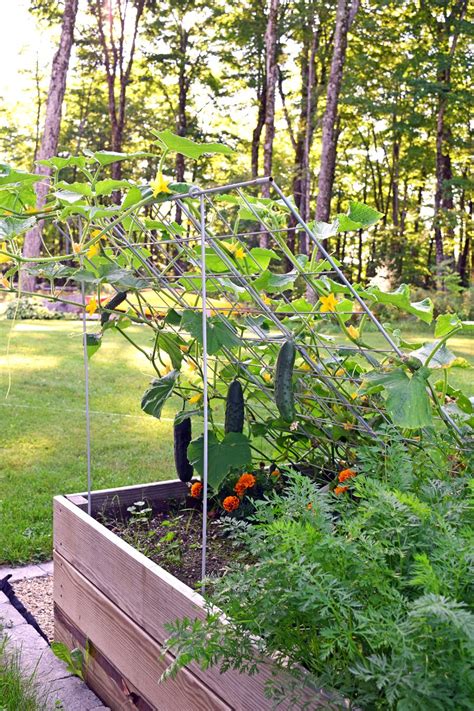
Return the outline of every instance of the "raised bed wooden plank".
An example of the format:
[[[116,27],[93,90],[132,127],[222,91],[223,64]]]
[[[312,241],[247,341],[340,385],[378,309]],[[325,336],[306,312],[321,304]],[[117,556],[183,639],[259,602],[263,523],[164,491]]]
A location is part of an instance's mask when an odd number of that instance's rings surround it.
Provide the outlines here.
[[[204,598],[133,548],[92,518],[62,497],[56,497],[54,503],[54,532],[55,550],[115,604],[121,610],[143,627],[154,640],[161,644],[167,637],[165,624],[184,616],[205,618]],[[224,698],[232,699],[234,707],[240,711],[257,708],[261,711],[269,711],[274,706],[264,695],[264,683],[271,677],[271,671],[265,669],[250,678],[232,670],[222,675],[216,667],[203,671],[194,664],[192,670],[202,681],[211,685]]]
[[[79,648],[87,662],[84,668],[86,683],[92,687],[103,703],[113,709],[120,709],[120,711],[154,711],[147,702],[140,698],[140,694],[128,679],[124,679],[121,673],[102,655],[100,651],[91,644],[74,625],[56,605],[55,610],[54,636],[56,641],[64,643],[69,650]]]
[[[122,674],[124,680],[128,680],[134,689],[139,689],[144,701],[153,708],[172,711],[230,711],[232,707],[222,700],[214,691],[204,684],[190,671],[185,669],[173,679],[158,685],[158,680],[171,661],[171,656],[162,660],[160,645],[141,628],[60,555],[56,552],[54,557],[55,571],[54,575],[55,603],[66,618],[73,620],[81,632],[110,664]],[[90,676],[91,685],[94,689],[93,680]]]
[[[156,501],[184,497],[188,492],[188,486],[178,479],[166,481],[120,487],[109,489],[96,490],[91,493],[91,500],[92,516],[102,511],[108,506],[113,506],[115,501],[122,509],[140,500],[145,500]],[[66,497],[71,501],[71,496],[76,496],[83,497],[83,501],[78,501],[77,505],[83,510],[87,510],[87,491]]]

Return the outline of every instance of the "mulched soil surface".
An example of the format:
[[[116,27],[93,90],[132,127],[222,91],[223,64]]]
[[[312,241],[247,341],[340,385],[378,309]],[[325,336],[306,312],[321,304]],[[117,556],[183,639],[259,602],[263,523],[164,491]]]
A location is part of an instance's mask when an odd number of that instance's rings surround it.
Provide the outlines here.
[[[45,576],[21,580],[13,583],[11,583],[16,595],[27,609],[35,618],[41,628],[48,637],[50,641],[54,640],[53,588],[53,578],[50,574]]]
[[[148,521],[144,522],[104,519],[100,521],[113,532],[184,583],[197,590],[201,579],[202,529],[202,512],[196,509],[185,509],[156,514]],[[224,535],[217,520],[210,519],[208,524],[207,545],[207,576],[219,576],[224,574],[227,564],[243,556],[231,540]]]

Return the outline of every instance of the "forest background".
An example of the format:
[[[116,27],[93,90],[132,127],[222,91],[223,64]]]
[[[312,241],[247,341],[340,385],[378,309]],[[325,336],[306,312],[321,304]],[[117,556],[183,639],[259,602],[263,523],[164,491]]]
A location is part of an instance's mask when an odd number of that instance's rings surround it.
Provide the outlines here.
[[[392,287],[409,282],[420,292],[429,291],[439,309],[457,310],[464,318],[473,318],[473,297],[469,285],[474,266],[472,242],[473,200],[469,165],[472,128],[473,9],[466,0],[248,0],[231,3],[220,0],[19,0],[13,10],[9,2],[1,4],[7,38],[1,57],[4,74],[0,120],[0,154],[3,163],[48,174],[49,168],[36,162],[54,155],[80,154],[84,149],[153,152],[152,130],[168,129],[194,140],[223,142],[235,150],[231,157],[215,156],[188,163],[181,154],[164,165],[164,175],[206,186],[271,174],[296,204],[305,220],[326,222],[346,208],[350,199],[367,203],[382,213],[382,220],[371,232],[341,233],[327,245],[356,283],[382,278]],[[137,163],[113,163],[110,171],[115,179],[134,178],[143,183],[155,177],[158,159],[150,155]],[[64,251],[61,236],[52,227],[26,235],[24,253],[36,257],[44,243],[52,254]],[[64,171],[63,179],[75,180],[73,168]],[[305,251],[306,244],[291,244],[293,251]],[[39,202],[43,199],[41,183],[37,189]],[[22,47],[26,62],[17,60]]]

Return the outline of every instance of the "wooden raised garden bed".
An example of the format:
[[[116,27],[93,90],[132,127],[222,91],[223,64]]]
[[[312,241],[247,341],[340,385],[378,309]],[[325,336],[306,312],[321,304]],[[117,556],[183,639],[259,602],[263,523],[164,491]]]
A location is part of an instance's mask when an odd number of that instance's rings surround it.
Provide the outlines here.
[[[159,684],[158,680],[172,658],[161,658],[161,645],[167,636],[164,625],[181,617],[195,618],[205,616],[203,597],[125,542],[96,520],[93,516],[110,506],[125,508],[138,500],[146,500],[155,506],[169,499],[187,495],[187,486],[178,480],[145,485],[97,491],[92,494],[92,516],[87,515],[87,502],[83,495],[57,496],[54,501],[54,595],[55,639],[64,643],[70,648],[79,647],[84,651],[86,680],[89,685],[113,711],[136,709],[147,711],[205,711],[238,709],[244,711],[264,711],[273,707],[264,694],[265,681],[271,676],[270,665],[252,677],[231,671],[221,674],[217,668],[204,671],[194,664],[183,670],[175,678]],[[331,708],[326,696],[315,694],[307,708]]]

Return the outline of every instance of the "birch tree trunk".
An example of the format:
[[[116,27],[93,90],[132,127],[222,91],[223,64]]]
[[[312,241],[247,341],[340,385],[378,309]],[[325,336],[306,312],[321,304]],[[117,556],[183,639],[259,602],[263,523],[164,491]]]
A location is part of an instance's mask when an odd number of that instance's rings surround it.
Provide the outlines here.
[[[326,107],[323,119],[321,162],[318,184],[318,191],[316,211],[316,221],[329,221],[332,191],[334,179],[337,147],[338,131],[337,123],[339,98],[342,82],[347,46],[347,35],[359,7],[359,0],[338,0],[334,38],[334,46],[328,83]]]
[[[47,100],[45,120],[41,142],[37,156],[37,160],[44,160],[54,156],[57,151],[61,121],[62,109],[66,86],[67,75],[73,42],[74,30],[78,6],[78,0],[65,0],[59,47],[53,59],[51,76]],[[41,249],[43,224],[40,222],[26,234],[23,249],[23,256],[30,258],[39,257]],[[37,206],[42,207],[45,203],[46,196],[48,192],[48,179],[51,174],[51,170],[48,166],[39,165],[35,171],[39,174],[45,176],[45,180],[36,182]],[[34,291],[36,284],[36,277],[21,271],[20,279],[21,289],[25,291]]]

